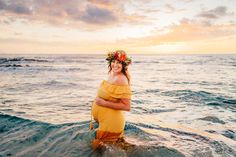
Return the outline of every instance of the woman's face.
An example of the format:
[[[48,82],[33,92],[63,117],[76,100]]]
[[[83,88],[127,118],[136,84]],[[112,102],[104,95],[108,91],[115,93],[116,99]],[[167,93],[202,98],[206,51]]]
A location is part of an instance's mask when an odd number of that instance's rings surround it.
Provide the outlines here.
[[[122,64],[117,60],[113,60],[111,63],[111,67],[113,72],[116,73],[120,73],[122,69]]]

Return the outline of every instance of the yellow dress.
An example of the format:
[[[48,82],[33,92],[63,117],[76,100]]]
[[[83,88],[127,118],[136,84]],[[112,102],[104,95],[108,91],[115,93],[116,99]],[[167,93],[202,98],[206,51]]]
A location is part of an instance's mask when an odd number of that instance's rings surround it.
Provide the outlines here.
[[[92,110],[92,114],[94,118],[99,124],[99,126],[96,132],[96,138],[93,142],[93,146],[94,148],[98,147],[99,143],[102,142],[116,142],[119,138],[123,137],[123,134],[125,125],[125,121],[123,113],[123,111],[100,106],[96,105],[95,101],[94,103],[93,101]],[[131,90],[129,85],[116,85],[112,84],[105,80],[103,80],[98,90],[98,97],[105,99],[105,100],[117,102],[119,99],[124,98],[131,99],[131,94],[132,96]]]

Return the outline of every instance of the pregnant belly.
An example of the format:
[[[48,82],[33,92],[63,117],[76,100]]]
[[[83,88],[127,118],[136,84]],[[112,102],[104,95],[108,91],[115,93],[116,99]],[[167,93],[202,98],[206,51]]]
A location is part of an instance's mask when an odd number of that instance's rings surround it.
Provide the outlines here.
[[[99,106],[94,102],[92,106],[92,113],[95,120],[98,121],[99,125],[99,126],[98,130],[103,131],[113,132],[118,133],[123,131],[124,130],[125,122],[123,114],[123,112],[119,110],[116,110],[105,107]]]

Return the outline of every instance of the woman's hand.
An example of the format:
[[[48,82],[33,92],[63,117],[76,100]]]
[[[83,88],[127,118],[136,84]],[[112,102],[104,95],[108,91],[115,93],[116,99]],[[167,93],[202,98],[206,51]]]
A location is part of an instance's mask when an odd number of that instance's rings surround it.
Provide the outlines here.
[[[103,99],[99,97],[96,97],[95,102],[97,105],[101,106],[105,106],[106,104],[106,100]]]

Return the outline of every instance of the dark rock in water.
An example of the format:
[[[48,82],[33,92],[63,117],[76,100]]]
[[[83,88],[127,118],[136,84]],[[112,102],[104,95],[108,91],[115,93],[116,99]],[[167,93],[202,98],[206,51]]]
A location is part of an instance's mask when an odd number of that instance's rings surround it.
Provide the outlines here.
[[[211,103],[207,103],[207,105],[212,106],[221,106],[223,105],[217,102],[209,102]]]
[[[206,130],[206,132],[212,133],[216,133],[216,131],[212,130]]]
[[[4,63],[8,61],[6,58],[0,58],[0,64]]]
[[[233,99],[229,100],[231,99],[227,100],[224,100],[223,103],[230,104],[235,104],[236,106],[236,100]]]
[[[231,139],[236,140],[236,135],[234,131],[232,130],[227,130],[221,135],[223,135]]]
[[[201,120],[210,121],[214,123],[226,124],[225,123],[225,122],[216,117],[212,116],[208,116],[203,118],[198,118]]]
[[[15,67],[22,67],[22,65],[13,64],[12,66]]]
[[[17,58],[11,58],[7,60],[9,61],[20,61],[24,58],[23,57],[19,57]]]
[[[10,67],[10,65],[6,65],[2,64],[4,65],[0,65],[0,67]]]
[[[22,65],[18,65],[23,62],[49,62],[46,60],[35,59],[31,59],[20,57],[17,58],[0,58],[0,64],[3,64],[1,65],[0,66],[1,67],[22,67]],[[16,62],[19,63],[19,64],[12,64]],[[26,65],[27,68],[29,65]]]
[[[47,60],[35,59],[28,58],[30,59],[26,58],[22,60],[25,60],[23,61],[34,62],[49,62]]]
[[[14,100],[6,100],[2,101],[2,104],[5,104],[14,102]]]
[[[4,65],[0,65],[0,67],[22,67],[22,65],[14,64],[8,64]]]

